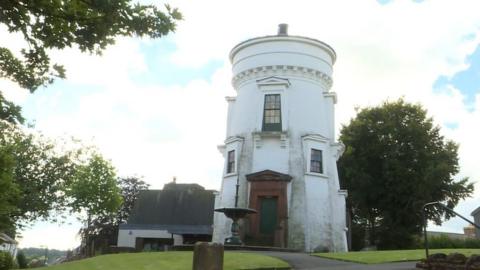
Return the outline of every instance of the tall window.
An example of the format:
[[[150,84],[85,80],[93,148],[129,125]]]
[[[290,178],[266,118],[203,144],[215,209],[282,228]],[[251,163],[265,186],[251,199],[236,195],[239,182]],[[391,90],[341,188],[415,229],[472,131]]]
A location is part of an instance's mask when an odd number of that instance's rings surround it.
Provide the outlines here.
[[[315,149],[311,149],[310,169],[310,172],[321,173],[323,173],[323,166],[322,151],[320,150]]]
[[[231,173],[235,172],[235,150],[232,150],[228,152],[227,163],[227,173]]]
[[[264,114],[262,131],[281,131],[282,127],[281,126],[281,103],[280,94],[270,94],[265,95]]]

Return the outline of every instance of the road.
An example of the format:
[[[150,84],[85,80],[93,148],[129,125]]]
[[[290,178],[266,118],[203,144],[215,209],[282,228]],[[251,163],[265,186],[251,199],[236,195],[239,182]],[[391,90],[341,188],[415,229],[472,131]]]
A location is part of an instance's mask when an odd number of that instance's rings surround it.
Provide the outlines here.
[[[260,253],[285,260],[296,270],[366,270],[410,270],[415,269],[415,262],[386,263],[382,264],[361,264],[341,261],[322,258],[303,253],[276,252],[272,251],[262,251]]]

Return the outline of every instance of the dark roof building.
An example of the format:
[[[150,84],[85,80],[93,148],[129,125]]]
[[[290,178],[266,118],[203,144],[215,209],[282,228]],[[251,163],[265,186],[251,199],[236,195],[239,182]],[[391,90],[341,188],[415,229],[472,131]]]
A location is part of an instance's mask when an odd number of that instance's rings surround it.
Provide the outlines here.
[[[206,190],[201,186],[197,184],[178,184],[173,182],[165,185],[163,190],[151,190],[141,191],[130,216],[127,224],[121,224],[119,230],[118,246],[127,246],[141,248],[141,241],[145,247],[145,242],[154,242],[158,245],[169,244],[182,244],[186,242],[191,242],[196,239],[207,240],[211,239],[215,198],[215,191],[211,190]],[[165,241],[167,239],[172,241]]]
[[[474,224],[475,223],[480,225],[480,207],[479,207],[472,211],[471,216],[473,216],[474,220]],[[480,230],[476,228],[475,231],[475,236],[476,238],[480,238]]]

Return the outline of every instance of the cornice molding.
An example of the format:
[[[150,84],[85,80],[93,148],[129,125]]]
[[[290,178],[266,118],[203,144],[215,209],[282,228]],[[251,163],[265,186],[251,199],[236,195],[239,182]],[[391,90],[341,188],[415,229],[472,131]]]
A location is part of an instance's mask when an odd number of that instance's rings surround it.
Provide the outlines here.
[[[245,70],[236,74],[232,79],[232,84],[235,89],[238,90],[238,87],[247,81],[252,80],[257,80],[261,78],[276,76],[287,76],[304,78],[312,80],[319,82],[325,86],[326,92],[330,89],[333,83],[332,78],[324,72],[310,68],[300,66],[286,65],[271,65],[265,66],[257,67]]]
[[[333,100],[333,104],[336,104],[337,102],[337,94],[334,92],[325,92],[323,93],[324,97],[328,98],[332,98]]]
[[[338,160],[343,154],[345,150],[345,145],[341,142],[335,142],[337,143],[332,143],[331,145],[334,149],[334,157],[336,158],[337,162]]]
[[[264,181],[284,181],[288,182],[292,180],[292,176],[275,171],[271,170],[264,170],[262,171],[261,171],[245,175],[247,179],[247,181],[251,182]]]
[[[243,142],[244,140],[244,138],[239,136],[230,136],[232,137],[228,137],[224,142],[225,144],[229,144],[235,142]]]
[[[226,96],[225,99],[227,102],[235,102],[236,100],[236,96]]]
[[[304,141],[309,141],[307,140],[321,142],[323,143],[326,143],[330,141],[330,139],[320,134],[308,134],[301,136]]]
[[[268,36],[258,37],[246,40],[236,45],[231,51],[229,55],[229,58],[232,64],[233,63],[233,59],[237,53],[245,48],[256,44],[268,42],[275,42],[282,41],[303,43],[305,44],[312,45],[323,50],[331,57],[332,63],[335,63],[336,59],[336,53],[334,49],[329,45],[324,42],[311,38],[307,37],[290,35],[282,36],[276,35],[274,36]]]

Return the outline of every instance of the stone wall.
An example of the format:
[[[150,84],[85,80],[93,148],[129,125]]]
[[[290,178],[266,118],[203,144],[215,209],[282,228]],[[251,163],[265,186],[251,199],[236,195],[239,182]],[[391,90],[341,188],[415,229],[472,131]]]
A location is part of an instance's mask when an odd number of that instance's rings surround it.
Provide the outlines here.
[[[459,253],[452,253],[448,255],[441,253],[437,253],[429,256],[428,259],[424,259],[420,262],[416,264],[416,269],[437,270],[480,270],[480,255],[473,255],[469,257]]]

